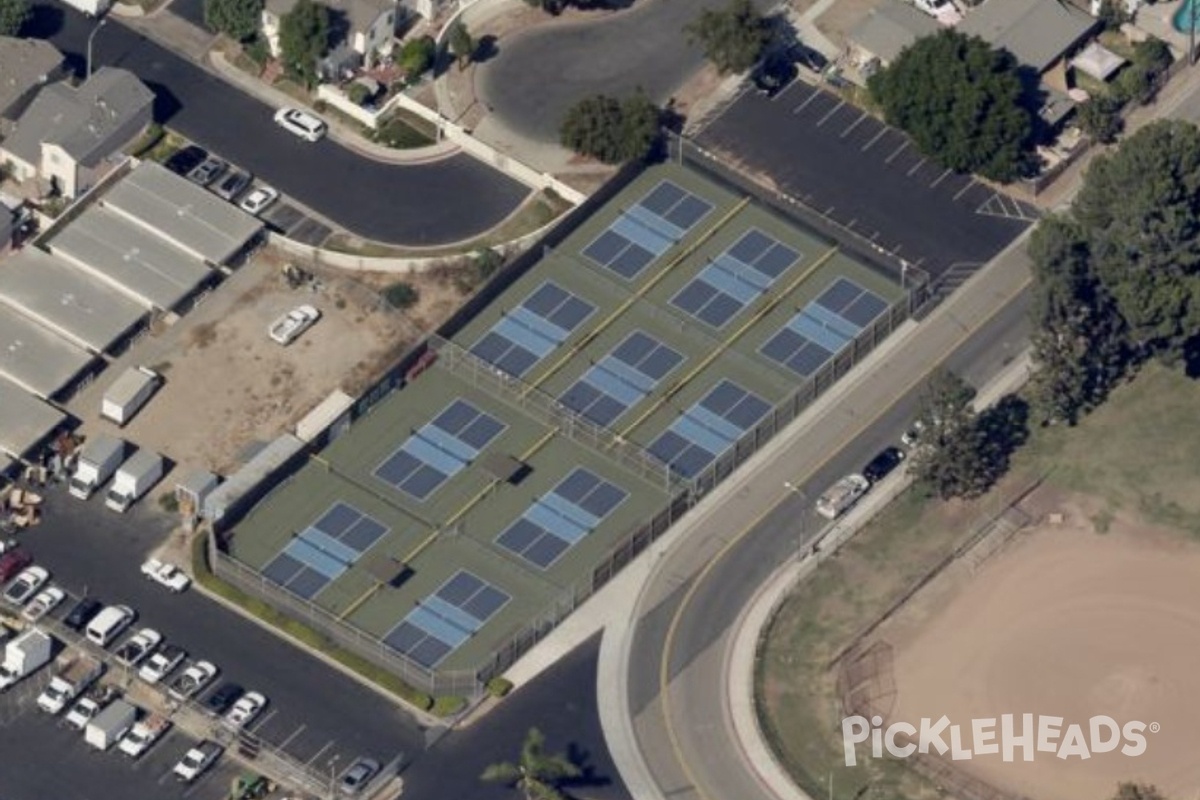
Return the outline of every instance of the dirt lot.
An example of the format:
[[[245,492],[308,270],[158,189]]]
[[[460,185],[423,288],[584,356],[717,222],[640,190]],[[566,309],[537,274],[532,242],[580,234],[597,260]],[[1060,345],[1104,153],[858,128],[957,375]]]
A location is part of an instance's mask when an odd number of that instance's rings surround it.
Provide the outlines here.
[[[282,260],[267,253],[226,281],[198,306],[161,334],[147,336],[72,404],[89,423],[113,429],[107,422],[95,423],[99,397],[126,364],[146,364],[164,373],[166,383],[121,435],[141,446],[154,448],[179,463],[228,473],[242,460],[251,444],[269,441],[286,430],[336,388],[356,396],[425,331],[442,322],[462,300],[449,276],[402,276],[344,273],[329,269],[316,271],[317,287],[290,288],[280,272]],[[313,304],[323,313],[320,322],[286,349],[267,338],[270,322],[301,303]],[[421,294],[418,304],[404,313],[386,306],[378,290],[402,278]]]
[[[1200,732],[1193,723],[1200,711],[1200,693],[1195,692],[1195,664],[1200,657],[1200,548],[1176,535],[1118,516],[1106,535],[1097,534],[1086,510],[1072,503],[1064,506],[1063,523],[1044,525],[1021,534],[973,575],[949,571],[921,593],[927,595],[878,634],[894,646],[895,701],[889,721],[948,718],[967,727],[969,720],[1027,713],[1058,716],[1087,730],[1090,717],[1105,714],[1121,724],[1137,719],[1151,726],[1145,754],[1132,758],[1119,752],[1098,753],[1086,760],[1039,752],[1032,763],[984,755],[957,762],[956,767],[1007,791],[1048,800],[1092,800],[1110,795],[1118,782],[1134,779],[1154,784],[1169,797],[1189,797],[1200,783],[1200,763],[1189,756],[1200,748]]]

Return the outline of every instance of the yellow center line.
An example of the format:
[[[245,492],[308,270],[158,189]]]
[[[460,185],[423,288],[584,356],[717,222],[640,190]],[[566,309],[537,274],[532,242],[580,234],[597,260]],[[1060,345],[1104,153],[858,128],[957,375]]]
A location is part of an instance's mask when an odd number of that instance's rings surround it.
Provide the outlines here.
[[[670,658],[682,619],[699,589],[721,561],[747,536],[790,497],[790,492],[784,491],[780,496],[726,542],[695,576],[672,618],[665,637],[659,671],[660,692],[663,718],[672,751],[688,782],[702,800],[712,800],[712,796],[705,791],[683,753],[678,733],[673,723],[669,688],[670,680]],[[1010,302],[1032,283],[1032,277],[1027,277],[1016,290],[999,303],[970,330],[965,331],[945,348],[937,358],[933,366],[939,366],[971,337],[1008,306]],[[844,444],[854,441],[886,414],[895,404],[895,400],[861,423],[841,440]],[[796,485],[803,485],[844,450],[844,445],[833,450],[804,474],[790,481]],[[913,378],[895,396],[898,400],[911,392],[927,378],[927,372]]]
[[[641,287],[629,296],[603,320],[591,329],[565,354],[546,371],[523,390],[522,397],[537,388],[546,380],[556,373],[579,352],[596,338],[635,303],[644,296],[679,265],[693,254],[727,224],[750,203],[750,197],[743,197],[723,216],[718,220],[694,242],[678,254],[659,270]]]
[[[788,297],[792,292],[830,259],[839,252],[839,247],[834,247],[823,255],[787,285],[785,289],[768,297],[766,302],[744,323],[732,334],[723,341],[690,371],[678,379],[647,409],[627,425],[618,435],[622,438],[628,437],[631,432],[657,411],[750,329]]]

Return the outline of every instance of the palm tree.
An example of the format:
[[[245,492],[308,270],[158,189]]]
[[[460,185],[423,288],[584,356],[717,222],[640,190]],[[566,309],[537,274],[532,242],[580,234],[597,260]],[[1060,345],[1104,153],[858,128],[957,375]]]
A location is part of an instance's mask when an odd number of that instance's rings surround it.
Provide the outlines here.
[[[549,754],[545,752],[545,736],[536,728],[532,728],[527,732],[518,763],[502,762],[488,766],[481,775],[482,780],[508,784],[522,791],[526,800],[565,800],[566,796],[559,787],[564,780],[577,777],[581,774],[581,769],[564,754]]]

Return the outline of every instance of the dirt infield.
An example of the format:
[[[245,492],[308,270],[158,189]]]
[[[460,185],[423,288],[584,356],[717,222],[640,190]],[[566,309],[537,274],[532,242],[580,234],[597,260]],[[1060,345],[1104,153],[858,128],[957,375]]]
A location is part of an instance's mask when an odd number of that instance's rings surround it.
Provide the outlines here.
[[[970,720],[1028,713],[1063,717],[1066,724],[1081,723],[1086,738],[1090,716],[1107,714],[1121,724],[1136,719],[1162,728],[1147,735],[1146,753],[1133,758],[1114,752],[1064,760],[1040,751],[1033,762],[1005,762],[996,754],[955,762],[955,767],[1004,791],[1044,800],[1094,800],[1112,795],[1119,780],[1138,780],[1156,784],[1170,798],[1192,798],[1200,785],[1200,726],[1200,693],[1194,690],[1200,649],[1200,548],[1179,537],[1116,516],[1106,534],[1098,534],[1082,509],[1065,512],[1061,523],[1027,529],[977,568],[949,571],[921,592],[904,612],[878,632],[893,648],[894,697],[888,699],[888,722],[946,717],[961,725],[969,748]]]

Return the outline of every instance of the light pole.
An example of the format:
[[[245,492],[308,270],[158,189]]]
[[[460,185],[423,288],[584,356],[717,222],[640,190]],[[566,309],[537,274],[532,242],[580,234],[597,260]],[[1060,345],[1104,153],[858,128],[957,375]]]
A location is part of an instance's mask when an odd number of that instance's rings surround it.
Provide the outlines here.
[[[100,20],[89,35],[87,41],[86,70],[86,78],[90,79],[92,72],[92,62],[93,42],[94,38],[101,28],[105,26],[107,22],[107,17],[99,19]]]
[[[335,769],[337,761],[339,760],[340,754],[335,754],[329,761],[329,788],[328,795],[331,800],[335,797]]]

